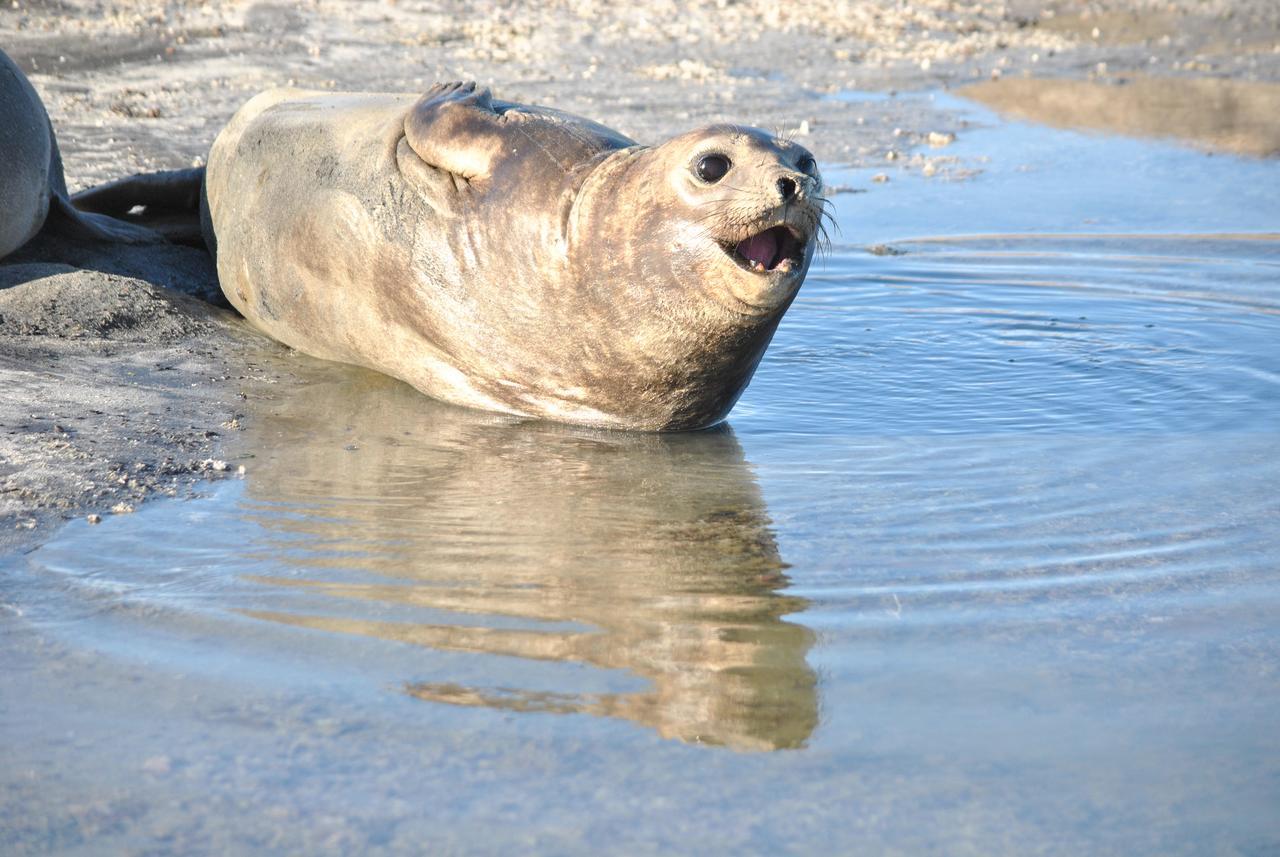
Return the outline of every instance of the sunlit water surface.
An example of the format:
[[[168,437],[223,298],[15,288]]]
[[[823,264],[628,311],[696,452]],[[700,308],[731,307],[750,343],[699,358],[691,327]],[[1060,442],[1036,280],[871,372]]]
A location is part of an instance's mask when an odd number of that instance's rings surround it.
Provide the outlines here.
[[[961,183],[905,177],[837,200],[842,236],[812,274],[727,428],[678,436],[629,435],[525,423],[444,407],[370,373],[298,359],[298,383],[245,405],[247,428],[236,451],[248,472],[192,502],[154,504],[96,527],[77,523],[21,561],[8,590],[27,620],[67,646],[58,671],[16,669],[3,710],[14,745],[4,786],[28,820],[21,842],[79,846],[96,841],[44,805],[56,798],[102,808],[97,840],[135,846],[439,851],[913,853],[1280,854],[1280,622],[1280,250],[1277,164],[1011,124],[970,108],[976,126],[952,151],[991,159],[980,177]],[[901,254],[867,254],[863,243],[886,242]],[[833,177],[866,187],[867,173]]]

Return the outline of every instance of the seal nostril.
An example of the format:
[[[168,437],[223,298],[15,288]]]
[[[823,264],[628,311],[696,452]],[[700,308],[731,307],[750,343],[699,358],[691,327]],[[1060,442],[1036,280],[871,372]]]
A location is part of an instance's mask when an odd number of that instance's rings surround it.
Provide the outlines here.
[[[796,184],[794,180],[790,178],[782,178],[777,181],[777,186],[784,202],[792,199],[796,193]]]

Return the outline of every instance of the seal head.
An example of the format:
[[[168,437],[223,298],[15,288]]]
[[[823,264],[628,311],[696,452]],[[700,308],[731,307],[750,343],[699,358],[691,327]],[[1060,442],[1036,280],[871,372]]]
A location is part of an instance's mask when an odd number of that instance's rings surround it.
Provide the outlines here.
[[[814,157],[803,147],[753,128],[719,125],[696,130],[672,139],[640,157],[649,160],[648,171],[660,173],[664,186],[647,211],[630,210],[629,246],[648,252],[655,236],[665,236],[675,260],[671,271],[686,289],[696,292],[700,289],[727,309],[755,318],[783,311],[799,289],[812,258],[821,226],[822,186]],[[650,183],[652,175],[631,176],[629,193],[643,193],[634,179]],[[632,260],[637,270],[646,267],[641,259]],[[609,221],[597,225],[604,232],[610,231]]]
[[[628,338],[633,359],[620,355],[620,368],[631,382],[615,377],[611,384],[654,404],[653,422],[664,428],[695,428],[713,424],[725,416],[749,381],[781,318],[801,286],[821,237],[823,208],[822,181],[812,154],[800,146],[753,128],[718,124],[683,134],[652,149],[627,149],[596,167],[578,196],[570,238],[570,256],[580,265],[579,282],[597,284],[590,306],[609,307],[614,323],[605,325]],[[662,379],[656,387],[639,387],[644,378]]]

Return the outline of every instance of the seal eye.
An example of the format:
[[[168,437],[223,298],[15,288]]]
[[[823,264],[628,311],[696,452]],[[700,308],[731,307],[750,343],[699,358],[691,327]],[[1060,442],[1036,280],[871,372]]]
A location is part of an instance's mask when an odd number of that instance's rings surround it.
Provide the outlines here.
[[[812,174],[816,167],[816,162],[812,157],[806,156],[799,161],[797,165],[801,171],[807,174]]]
[[[696,175],[705,182],[712,183],[717,182],[726,175],[731,166],[731,162],[727,157],[717,154],[703,156],[696,164]]]

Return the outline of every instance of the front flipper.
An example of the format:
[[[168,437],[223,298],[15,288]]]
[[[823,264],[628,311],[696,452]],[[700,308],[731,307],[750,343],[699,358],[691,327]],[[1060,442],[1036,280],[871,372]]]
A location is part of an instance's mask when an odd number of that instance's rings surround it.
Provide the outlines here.
[[[430,167],[443,170],[467,182],[492,177],[503,159],[521,159],[531,156],[568,174],[599,152],[635,146],[635,142],[613,130],[590,120],[554,109],[494,100],[487,88],[478,88],[474,82],[436,84],[413,106],[404,122],[405,141],[418,159]]]
[[[493,106],[491,94],[488,88],[478,88],[475,82],[453,82],[434,85],[414,106],[405,120],[405,137],[414,152],[426,164],[457,175],[469,181],[490,176],[495,159],[504,151],[504,141],[508,132],[504,125],[504,117]]]

